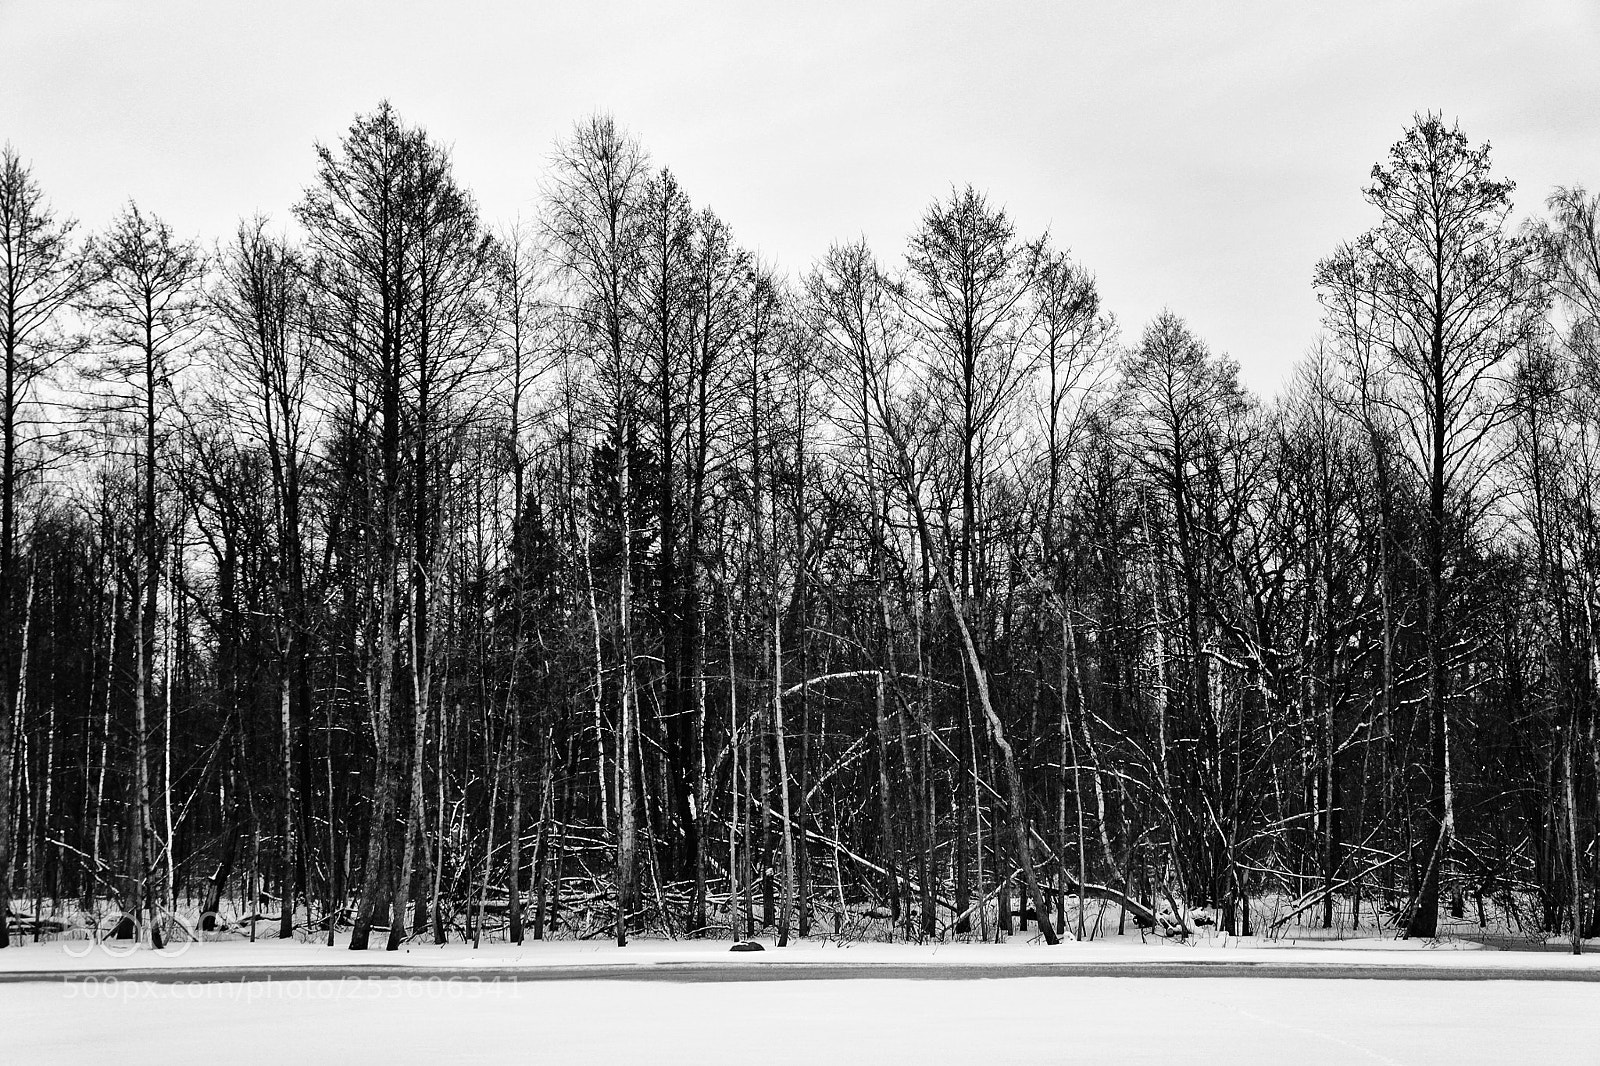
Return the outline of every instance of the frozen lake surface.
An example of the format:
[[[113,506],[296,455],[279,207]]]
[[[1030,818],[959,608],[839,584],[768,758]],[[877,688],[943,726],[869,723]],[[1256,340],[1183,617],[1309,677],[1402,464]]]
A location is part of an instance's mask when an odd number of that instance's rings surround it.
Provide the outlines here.
[[[205,943],[173,957],[142,950],[117,958],[65,942],[3,952],[0,1009],[8,1063],[229,1063],[634,1062],[645,1063],[1020,1062],[1434,1063],[1595,1062],[1600,1050],[1600,957],[1401,947],[1388,940],[1319,947],[1240,947],[1119,944],[891,946],[806,944],[730,958],[726,944],[643,942],[622,949],[590,943],[428,947],[360,954],[298,943]],[[1119,976],[1036,976],[1048,965]],[[1317,978],[1281,975],[1315,965]],[[1128,976],[1148,964],[1162,976]]]

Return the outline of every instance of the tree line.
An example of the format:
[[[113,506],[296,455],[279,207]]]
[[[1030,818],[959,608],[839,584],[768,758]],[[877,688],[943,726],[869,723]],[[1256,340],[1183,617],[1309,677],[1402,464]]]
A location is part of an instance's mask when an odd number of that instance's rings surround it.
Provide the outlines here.
[[[395,948],[408,937],[749,936],[873,931],[912,938],[1098,935],[1089,906],[1179,935],[1206,919],[1242,936],[1295,922],[1438,935],[1442,913],[1574,937],[1600,935],[1596,448],[1600,442],[1600,198],[1566,187],[1520,224],[1488,152],[1438,115],[1420,115],[1370,175],[1372,225],[1315,266],[1324,329],[1273,399],[1247,390],[1235,365],[1171,312],[1124,332],[1085,265],[969,186],[935,198],[901,251],[841,242],[797,276],[762,262],[607,115],[579,121],[549,157],[533,220],[493,226],[437,141],[383,103],[316,154],[304,195],[280,222],[256,216],[205,247],[131,201],[102,233],[83,234],[9,145],[0,160],[0,338],[4,345],[0,516],[0,880],[11,903],[0,946],[74,907],[120,936],[172,937],[182,907],[213,929],[231,896],[251,929]]]

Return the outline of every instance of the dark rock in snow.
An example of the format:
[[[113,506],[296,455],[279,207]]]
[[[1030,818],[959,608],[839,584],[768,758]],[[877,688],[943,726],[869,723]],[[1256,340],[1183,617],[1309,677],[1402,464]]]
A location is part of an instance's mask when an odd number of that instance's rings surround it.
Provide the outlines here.
[[[729,950],[733,952],[755,952],[764,951],[764,947],[759,943],[755,941],[744,941],[734,943]]]

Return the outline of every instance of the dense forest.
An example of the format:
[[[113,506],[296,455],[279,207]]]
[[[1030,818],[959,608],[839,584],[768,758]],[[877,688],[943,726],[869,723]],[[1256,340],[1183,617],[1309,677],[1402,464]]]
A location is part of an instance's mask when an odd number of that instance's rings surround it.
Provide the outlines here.
[[[485,219],[440,141],[382,104],[309,156],[300,201],[203,245],[131,201],[102,232],[84,233],[15,146],[0,158],[0,334],[4,347],[0,489],[0,875],[10,902],[0,946],[75,914],[109,933],[161,941],[194,926],[395,948],[407,939],[865,934],[909,938],[1092,937],[1082,900],[1108,904],[1111,919],[1181,936],[1202,920],[1244,936],[1295,923],[1435,937],[1452,918],[1596,937],[1600,818],[1600,200],[1574,185],[1518,209],[1488,150],[1438,115],[1420,115],[1370,173],[1370,224],[1308,271],[1324,317],[1278,397],[1253,396],[1232,361],[1173,313],[1121,324],[1058,236],[1021,233],[994,197],[968,187],[938,195],[900,249],[843,242],[795,273],[764,263],[609,116],[581,120],[528,181],[538,212],[514,226]]]

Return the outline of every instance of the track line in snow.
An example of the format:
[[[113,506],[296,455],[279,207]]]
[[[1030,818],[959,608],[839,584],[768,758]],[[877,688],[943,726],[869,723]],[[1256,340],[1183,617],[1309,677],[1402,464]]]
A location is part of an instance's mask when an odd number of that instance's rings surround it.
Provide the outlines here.
[[[448,966],[384,964],[273,965],[205,967],[147,967],[0,971],[0,984],[70,981],[109,982],[143,982],[163,984],[356,980],[451,980],[525,982],[578,981],[631,981],[685,983],[864,980],[964,981],[1052,977],[1215,979],[1241,978],[1398,981],[1511,981],[1600,983],[1600,970],[1592,967],[1504,966],[1499,967],[1215,960],[1171,961],[1024,962],[1001,964],[854,962],[626,962],[577,965],[516,965]]]

